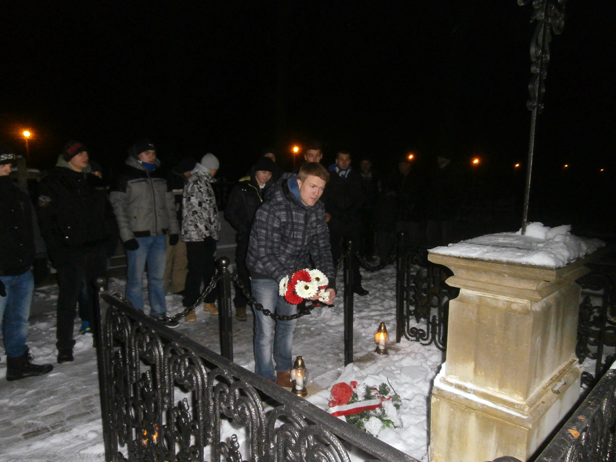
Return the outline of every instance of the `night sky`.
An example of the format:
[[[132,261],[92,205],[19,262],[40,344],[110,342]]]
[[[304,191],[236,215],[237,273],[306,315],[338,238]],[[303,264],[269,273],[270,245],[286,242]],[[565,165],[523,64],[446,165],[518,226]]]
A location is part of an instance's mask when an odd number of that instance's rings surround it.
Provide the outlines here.
[[[530,75],[531,5],[520,7],[515,0],[283,2],[254,0],[221,2],[184,0],[172,2],[134,0],[125,2],[4,0],[0,8],[0,138],[19,151],[26,151],[21,131],[27,127],[35,134],[30,144],[33,167],[50,168],[65,142],[75,138],[86,144],[92,157],[106,167],[121,164],[131,143],[138,137],[149,136],[157,144],[159,157],[169,167],[185,154],[199,158],[207,152],[216,153],[229,177],[246,170],[267,146],[275,146],[283,164],[291,166],[290,144],[316,138],[324,142],[326,163],[332,162],[337,149],[349,148],[355,157],[371,156],[382,171],[395,165],[395,159],[412,149],[426,166],[441,152],[465,164],[472,155],[481,155],[483,175],[495,178],[512,174],[514,162],[526,162],[531,114],[526,108]],[[612,0],[568,0],[564,34],[553,37],[544,102],[546,107],[538,122],[534,184],[548,190],[568,162],[574,184],[603,182],[616,168],[613,149],[616,94],[614,68],[616,3]]]

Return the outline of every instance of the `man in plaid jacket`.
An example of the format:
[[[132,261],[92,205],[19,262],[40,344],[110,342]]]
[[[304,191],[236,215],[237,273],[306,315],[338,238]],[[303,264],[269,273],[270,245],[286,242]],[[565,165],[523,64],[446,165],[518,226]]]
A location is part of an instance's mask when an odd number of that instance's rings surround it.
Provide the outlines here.
[[[255,298],[264,308],[279,315],[293,315],[297,313],[297,305],[288,304],[279,293],[279,284],[283,278],[308,267],[311,262],[329,278],[329,304],[333,303],[335,296],[335,271],[332,258],[324,205],[319,201],[330,175],[323,166],[317,163],[305,163],[297,174],[286,174],[273,186],[264,203],[258,210],[252,227],[246,264],[250,273],[252,291]],[[296,320],[275,320],[255,309],[255,336],[254,341],[255,373],[284,387],[291,387],[290,372],[292,365],[292,344]]]

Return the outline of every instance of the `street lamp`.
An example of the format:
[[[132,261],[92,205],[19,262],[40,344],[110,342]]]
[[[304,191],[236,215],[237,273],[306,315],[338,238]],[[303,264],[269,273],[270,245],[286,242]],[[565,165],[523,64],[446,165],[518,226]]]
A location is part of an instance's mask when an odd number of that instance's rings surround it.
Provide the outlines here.
[[[295,169],[296,158],[297,153],[298,154],[300,150],[299,146],[295,145],[292,147],[293,159],[293,165]]]
[[[31,132],[27,130],[24,130],[22,133],[25,139],[26,146],[27,158],[29,161],[29,145],[28,141],[31,136]]]

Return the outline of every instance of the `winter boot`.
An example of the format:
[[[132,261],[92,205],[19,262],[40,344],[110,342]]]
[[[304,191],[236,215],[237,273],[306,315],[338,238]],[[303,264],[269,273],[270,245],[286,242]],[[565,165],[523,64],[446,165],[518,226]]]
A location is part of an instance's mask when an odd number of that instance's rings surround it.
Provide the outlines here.
[[[210,312],[211,315],[218,315],[219,313],[218,309],[215,303],[204,303],[204,307],[203,308],[205,312]]]
[[[277,372],[277,377],[276,384],[282,387],[287,388],[293,388],[293,384],[290,377],[290,372],[288,371],[284,371],[282,372]]]
[[[79,332],[82,335],[90,333],[91,334],[92,333],[90,325],[91,324],[87,321],[83,321],[80,329]]]
[[[61,349],[58,351],[57,360],[58,364],[62,364],[74,361],[73,351],[72,348],[68,348],[70,349]]]
[[[7,368],[6,379],[9,381],[19,380],[27,377],[44,375],[52,371],[54,367],[50,364],[38,365],[32,363],[33,357],[27,350],[23,355],[14,358],[10,357],[7,357]]]
[[[246,311],[246,307],[236,307],[236,319],[239,321],[246,321],[247,319]]]
[[[189,323],[193,323],[196,322],[197,318],[196,314],[193,310],[193,312],[185,316],[185,321]]]

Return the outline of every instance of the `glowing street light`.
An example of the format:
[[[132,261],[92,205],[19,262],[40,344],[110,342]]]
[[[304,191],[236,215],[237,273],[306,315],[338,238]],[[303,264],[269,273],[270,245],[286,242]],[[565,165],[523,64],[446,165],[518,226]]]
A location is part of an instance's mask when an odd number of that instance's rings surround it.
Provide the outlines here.
[[[480,158],[476,157],[472,159],[472,162],[473,166],[476,166],[480,164]]]
[[[293,165],[295,169],[296,160],[296,156],[299,152],[300,151],[300,147],[298,145],[294,145],[291,150],[293,154]]]
[[[27,157],[29,161],[29,145],[28,141],[31,136],[31,132],[27,130],[24,130],[22,133],[25,139],[27,156]]]
[[[409,153],[407,157],[408,160],[410,161],[414,160],[415,156],[413,153]]]
[[[520,168],[521,164],[520,163],[516,163],[514,166],[515,170],[516,169]]]

